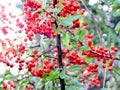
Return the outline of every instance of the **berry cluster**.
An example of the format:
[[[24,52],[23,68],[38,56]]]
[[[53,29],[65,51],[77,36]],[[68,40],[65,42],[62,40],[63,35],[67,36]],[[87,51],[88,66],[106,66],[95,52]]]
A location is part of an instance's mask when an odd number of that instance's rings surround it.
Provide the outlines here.
[[[73,65],[77,64],[80,65],[85,63],[85,59],[81,57],[78,56],[78,51],[74,50],[76,51],[74,51],[68,56],[69,64],[73,64]]]
[[[96,64],[90,64],[87,69],[89,72],[98,72],[98,65]]]
[[[25,52],[25,47],[22,43],[18,45],[18,49],[21,54],[24,54]]]
[[[41,3],[37,2],[34,0],[28,0],[24,5],[24,18],[25,16],[24,20],[26,24],[27,25],[25,29],[25,33],[26,33],[29,40],[33,40],[32,39],[35,33],[36,34],[42,34],[48,37],[49,38],[55,37],[56,36],[53,30],[53,22],[52,24],[53,20],[54,19],[50,18],[47,17],[49,15],[45,14],[48,12],[45,12],[44,16],[45,15],[47,18],[44,20],[43,19],[39,17],[40,11],[38,10],[43,8],[42,7]]]
[[[85,12],[85,9],[81,9],[81,11],[80,8],[81,8],[80,3],[76,0],[71,0],[69,1],[66,0],[62,1],[62,3],[63,7],[59,14],[60,16],[65,17],[68,15],[82,14],[83,16]],[[87,25],[84,26],[83,22],[81,21],[80,23],[79,19],[75,20],[73,22],[73,28],[81,28],[81,27],[86,30],[88,30],[89,29]],[[55,7],[58,8],[59,8],[59,2],[61,1],[58,0],[58,5],[57,3]],[[80,13],[78,12],[80,11]]]
[[[110,72],[112,70],[113,60],[112,58],[114,58],[114,54],[116,53],[118,49],[114,47],[111,48],[111,52],[105,48],[104,47],[100,47],[98,48],[93,48],[90,50],[83,50],[82,55],[87,55],[85,56],[93,57],[97,58],[98,63],[100,61],[104,62],[103,63],[103,68],[106,68],[107,67]],[[106,65],[106,62],[110,62],[108,63]]]
[[[53,66],[52,62],[51,64],[50,61],[46,60],[44,60],[43,63],[43,70],[45,73],[49,73],[51,70]]]
[[[80,3],[75,0],[70,0],[69,2],[66,0],[65,0],[62,2],[63,8],[60,12],[60,14],[59,12],[60,16],[66,17],[67,15],[68,14],[73,15],[77,13],[77,12],[80,8]],[[58,4],[55,6],[58,7]]]
[[[49,73],[53,67],[53,65],[50,61],[46,60],[43,61],[43,66],[42,64],[41,68],[37,68],[38,65],[39,67],[38,57],[35,57],[31,60],[26,62],[27,67],[29,71],[30,71],[33,76],[39,77],[43,78],[44,77],[44,73]]]
[[[84,37],[87,42],[89,47],[92,48],[93,48],[93,44],[92,40],[93,36],[92,34],[86,34],[85,37]]]
[[[75,50],[71,53],[70,54],[70,49],[69,48],[65,49],[62,49],[62,58],[64,59],[65,58],[69,60],[65,63],[64,61],[62,62],[63,66],[65,66],[69,64],[70,65],[76,65],[74,64],[79,65],[80,65],[85,63],[85,59],[84,58],[79,56],[78,53],[78,52],[79,51]],[[58,49],[54,48],[54,52],[57,52],[57,50]],[[56,59],[54,60],[57,65],[57,60]],[[57,54],[56,55],[57,57]]]
[[[12,62],[11,64],[12,59],[14,59],[17,55],[17,50],[16,49],[9,39],[4,40],[6,41],[2,40],[0,40],[0,45],[1,45],[3,50],[5,51],[1,52],[0,53],[0,62],[2,62],[8,66],[12,68],[14,66]]]
[[[19,68],[17,69],[22,70],[24,65],[25,60],[20,58],[22,57],[19,55],[18,54],[16,61],[15,62],[19,64]]]
[[[88,85],[90,86],[88,87],[91,87],[96,84],[98,88],[101,88],[100,80],[99,80],[98,76],[94,75],[93,79],[90,81]]]
[[[73,28],[80,28],[80,21],[79,20],[75,20],[74,22],[73,20]]]
[[[10,81],[7,82],[2,84],[3,86],[3,90],[7,90],[7,89],[11,90],[16,89],[16,85],[14,84]]]

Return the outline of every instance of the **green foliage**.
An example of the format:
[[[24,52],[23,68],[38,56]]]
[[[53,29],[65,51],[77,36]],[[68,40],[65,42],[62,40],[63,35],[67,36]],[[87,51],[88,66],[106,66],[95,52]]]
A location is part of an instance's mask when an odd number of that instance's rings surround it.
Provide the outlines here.
[[[63,70],[64,71],[60,72],[59,76],[61,77],[59,78],[65,79],[66,77],[65,71]]]
[[[116,74],[120,75],[120,69],[115,67],[113,69]]]
[[[62,40],[63,44],[66,44],[64,45],[69,46],[70,38],[70,36],[68,32],[64,33],[62,36]]]
[[[71,15],[67,14],[67,15],[68,16],[64,17],[58,15],[59,13],[63,8],[62,2],[58,2],[59,8],[58,8],[51,9],[51,6],[48,6],[47,2],[52,0],[43,0],[42,3],[42,7],[43,9],[38,8],[33,14],[41,12],[40,13],[39,17],[43,17],[46,9],[50,10],[50,14],[52,12],[51,16],[49,15],[40,21],[39,23],[40,27],[46,20],[46,18],[50,18],[53,15],[56,20],[56,24],[64,26],[63,30],[59,27],[58,26],[56,30],[54,30],[56,34],[61,34],[61,38],[62,46],[63,49],[69,48],[71,54],[74,50],[78,50],[78,54],[81,58],[82,56],[82,51],[85,50],[91,50],[86,41],[85,40],[85,35],[91,33],[94,35],[93,42],[94,46],[97,47],[101,46],[98,38],[101,38],[104,42],[102,43],[104,47],[110,48],[111,45],[114,45],[120,47],[120,41],[119,37],[120,33],[120,20],[117,21],[114,27],[107,26],[107,25],[106,21],[113,17],[115,17],[120,16],[120,0],[107,0],[103,1],[104,5],[97,3],[92,6],[88,5],[88,0],[83,0],[89,9],[89,12],[86,12],[84,16],[79,14]],[[37,77],[33,76],[31,76],[31,73],[24,74],[20,74],[16,76],[11,73],[10,70],[6,70],[5,73],[0,75],[0,79],[1,79],[0,83],[1,87],[4,81],[10,80],[16,83],[17,87],[18,86],[16,90],[23,90],[25,86],[26,85],[30,85],[35,87],[35,90],[45,89],[46,90],[60,90],[60,87],[59,78],[64,79],[66,84],[66,90],[81,90],[85,87],[82,83],[82,78],[83,74],[87,68],[80,73],[79,74],[79,70],[83,70],[82,65],[69,65],[71,66],[66,66],[63,68],[56,68],[53,66],[51,71],[49,72],[51,73],[44,73],[44,78]],[[38,60],[39,64],[37,67],[37,69],[41,68],[43,65],[43,69],[45,68],[43,64],[44,59],[48,59],[50,62],[54,63],[52,58],[54,57],[56,53],[49,49],[52,47],[56,47],[56,38],[51,38],[49,39],[44,36],[39,39],[41,39],[40,46],[36,48],[39,52],[38,51],[38,55],[40,55]],[[85,25],[88,25],[90,29],[88,31],[83,29],[83,26],[80,26],[82,28],[80,29],[76,28],[74,33],[74,35],[72,31],[70,31],[72,27],[75,20],[80,20],[80,24],[81,25],[81,20],[85,21]],[[113,70],[116,75],[113,78],[112,73],[107,73],[109,74],[105,77],[108,78],[109,75],[111,79],[115,79],[117,75],[120,80],[120,74],[119,63],[117,63],[118,67],[113,66]],[[35,49],[31,48],[27,49],[26,47],[25,53],[29,56],[26,56],[25,61],[26,62],[28,58],[28,57],[33,58],[37,56],[37,55],[31,55],[31,52]],[[83,56],[85,59],[88,66],[92,63],[97,63],[97,62],[96,58]],[[112,11],[104,11],[103,5],[111,6],[112,7]],[[95,75],[99,75],[99,73],[105,74],[101,71],[105,70],[99,66],[100,72],[96,72]],[[77,43],[78,41],[82,42],[83,46],[78,47]],[[113,86],[111,85],[110,84],[111,87],[108,87],[109,85],[106,85],[107,88],[102,88],[99,90],[106,90]],[[81,3],[81,7],[83,6],[85,7],[83,3]],[[46,51],[50,51],[51,52],[46,54]],[[66,60],[68,58],[63,58],[63,60]],[[97,8],[101,6],[102,7],[101,9]],[[118,52],[117,55],[120,55],[120,52]],[[92,79],[92,76],[87,79]],[[20,52],[16,53],[20,55]],[[67,74],[66,71],[70,71]],[[109,83],[113,81],[108,81],[108,83]],[[90,16],[90,12],[89,14],[90,11],[92,13]],[[25,76],[29,76],[30,77],[25,77]],[[97,28],[96,24],[98,24]],[[2,90],[1,88],[0,86],[0,90]],[[91,19],[92,14],[93,16]],[[99,36],[100,33],[100,37]]]
[[[107,90],[107,88],[101,88],[103,89],[99,89],[102,90]]]
[[[46,7],[47,0],[43,0],[42,3],[42,8],[45,9]]]
[[[70,15],[65,18],[61,19],[60,24],[64,26],[72,26],[73,25],[73,21],[78,19],[82,16],[80,14],[77,14],[73,15],[72,16]]]
[[[93,58],[91,57],[86,57],[85,59],[87,64],[90,64],[93,60]]]
[[[86,30],[80,30],[78,31],[79,39],[80,40],[84,40],[84,36],[89,32]]]
[[[49,73],[48,74],[46,73],[43,79],[43,81],[53,81],[58,78],[59,74],[59,70],[57,69],[55,70],[53,70]]]
[[[72,65],[74,66],[69,66],[68,70],[71,71],[73,71],[80,70],[82,67],[78,65]]]
[[[116,26],[115,28],[115,32],[118,33],[119,33],[120,29],[120,21],[119,21]]]

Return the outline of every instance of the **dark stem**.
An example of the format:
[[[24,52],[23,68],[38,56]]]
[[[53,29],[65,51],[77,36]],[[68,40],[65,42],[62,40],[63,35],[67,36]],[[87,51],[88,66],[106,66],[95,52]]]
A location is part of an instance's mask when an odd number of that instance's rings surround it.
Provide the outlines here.
[[[63,68],[62,63],[62,56],[61,43],[61,37],[59,33],[57,36],[57,45],[58,53],[58,57],[59,67],[62,68]]]
[[[63,68],[62,63],[62,56],[61,43],[61,35],[59,33],[57,36],[57,43],[58,55],[59,68]],[[62,79],[59,77],[60,80],[61,90],[65,90],[65,83],[64,79]],[[62,71],[61,69],[60,72]]]
[[[62,63],[62,56],[61,43],[61,35],[59,34],[58,33],[56,38],[57,40],[57,45],[58,55],[58,59],[60,71],[61,73],[63,68]],[[59,77],[60,82],[61,90],[65,90],[65,83],[64,79],[63,79]],[[54,9],[56,4],[57,4],[57,0],[53,0],[53,5]],[[58,26],[58,25],[55,19],[55,23],[56,29]],[[58,16],[59,16],[59,15],[58,14]]]

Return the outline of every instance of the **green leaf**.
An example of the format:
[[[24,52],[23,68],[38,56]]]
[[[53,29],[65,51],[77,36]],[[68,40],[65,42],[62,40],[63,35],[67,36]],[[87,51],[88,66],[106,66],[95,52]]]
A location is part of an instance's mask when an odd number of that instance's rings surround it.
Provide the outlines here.
[[[72,26],[73,25],[73,21],[78,19],[82,16],[80,14],[76,14],[74,15],[70,16],[72,15],[65,17],[67,18],[64,18],[60,21],[61,25],[66,26]]]
[[[69,46],[70,37],[68,32],[67,32],[62,35],[62,39],[63,43],[67,46]]]
[[[57,14],[61,11],[60,10],[59,8],[53,8],[55,9],[51,9],[51,13],[52,12],[56,14]]]
[[[55,80],[58,76],[58,72],[54,71],[51,71],[49,75],[49,79],[51,80]]]
[[[79,30],[79,38],[80,40],[84,40],[84,36],[89,32],[86,30]]]
[[[82,50],[79,50],[78,52],[78,56],[82,56]]]
[[[107,88],[101,88],[103,89],[99,89],[102,90],[107,90]]]
[[[82,17],[81,16],[80,14],[76,14],[74,15],[69,17],[69,19],[71,19],[73,21],[78,19]]]
[[[61,25],[66,26],[72,26],[73,25],[73,21],[72,21],[68,18],[64,18],[66,19],[61,20],[60,24],[61,22]]]
[[[64,79],[66,76],[65,71],[61,71],[63,72],[60,72],[60,78]]]
[[[27,83],[31,80],[27,79],[25,79],[21,81],[21,84]]]
[[[62,10],[63,9],[63,5],[62,2],[59,2],[58,5],[59,5],[59,9]]]
[[[11,74],[10,70],[6,70],[4,73],[4,75],[6,75]]]
[[[58,79],[59,73],[60,72],[56,69],[57,70],[52,70],[49,74],[45,73],[44,76],[43,81],[54,81],[57,77]]]
[[[88,47],[86,43],[85,42],[84,46],[80,47],[80,50],[90,50],[89,45]]]
[[[0,73],[0,78],[3,78],[4,76],[5,75],[1,75]]]
[[[120,21],[119,21],[116,26],[115,28],[115,32],[118,33],[120,29]]]
[[[52,87],[52,81],[48,81],[45,85],[45,90],[53,90]]]
[[[116,74],[120,75],[120,69],[119,68],[115,68],[114,66],[113,70]]]
[[[45,9],[46,7],[47,0],[42,0],[42,8]]]
[[[79,81],[77,80],[79,79],[75,79],[73,80],[72,80],[71,84],[75,86],[81,87],[85,86]]]
[[[86,57],[86,59],[85,59],[87,64],[91,63],[93,59],[92,57]]]
[[[73,66],[69,66],[68,70],[73,71],[80,70],[82,67],[78,65],[71,65]]]
[[[57,28],[55,31],[56,34],[59,34],[60,32],[60,28]]]
[[[76,42],[79,38],[78,34],[77,36],[76,34],[75,36],[70,38],[71,43],[72,42],[75,41]]]
[[[115,17],[120,16],[120,11],[117,11],[113,13],[114,18]]]
[[[10,79],[14,79],[16,77],[14,75],[10,74],[9,74],[5,76],[5,78]]]

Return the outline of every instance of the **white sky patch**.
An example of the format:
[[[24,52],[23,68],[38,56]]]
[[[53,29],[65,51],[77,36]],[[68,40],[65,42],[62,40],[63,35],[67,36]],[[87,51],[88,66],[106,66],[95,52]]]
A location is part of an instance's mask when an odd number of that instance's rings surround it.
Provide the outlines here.
[[[20,18],[21,16],[19,15],[23,13],[22,12],[20,8],[19,10],[16,6],[16,3],[22,2],[19,0],[0,0],[0,4],[4,6],[5,6],[5,12],[4,12],[7,17],[11,22],[11,24],[7,23],[3,24],[1,21],[0,24],[1,28],[3,26],[7,26],[7,25],[13,28],[13,30],[17,31],[18,30],[20,29],[16,26],[16,19],[14,18],[10,18],[8,14],[11,13],[12,15],[16,15],[15,16]],[[15,75],[19,74],[18,73],[18,71],[17,66],[15,66],[12,68],[11,69],[1,62],[0,63],[0,74],[3,74],[4,73],[6,69],[10,69],[11,73]],[[7,29],[8,33],[7,35],[4,35],[0,29],[0,39],[5,40],[5,38],[8,38],[12,40],[15,38],[16,38],[16,34],[11,30]],[[2,47],[0,45],[0,51]],[[10,4],[12,5],[9,5]]]
[[[8,14],[10,13],[16,16],[16,17],[20,17],[19,16],[22,12],[20,9],[16,8],[16,3],[19,3],[21,1],[19,0],[0,0],[0,4],[4,5],[5,7],[5,13],[4,11],[5,15],[10,16]],[[12,31],[8,29],[7,28],[8,34],[9,35],[4,35],[0,30],[0,37],[1,39],[8,38],[12,39],[16,37],[16,35],[12,32],[14,31]],[[6,17],[11,21],[11,24],[7,23],[4,24],[0,22],[0,25],[3,26],[7,26],[7,25],[13,28],[13,30],[17,30],[16,23],[15,19],[13,18],[11,19],[10,17]],[[9,5],[10,4],[12,5]],[[11,38],[11,36],[12,36],[12,37]]]
[[[89,0],[89,5],[94,5],[95,4],[100,0]]]

